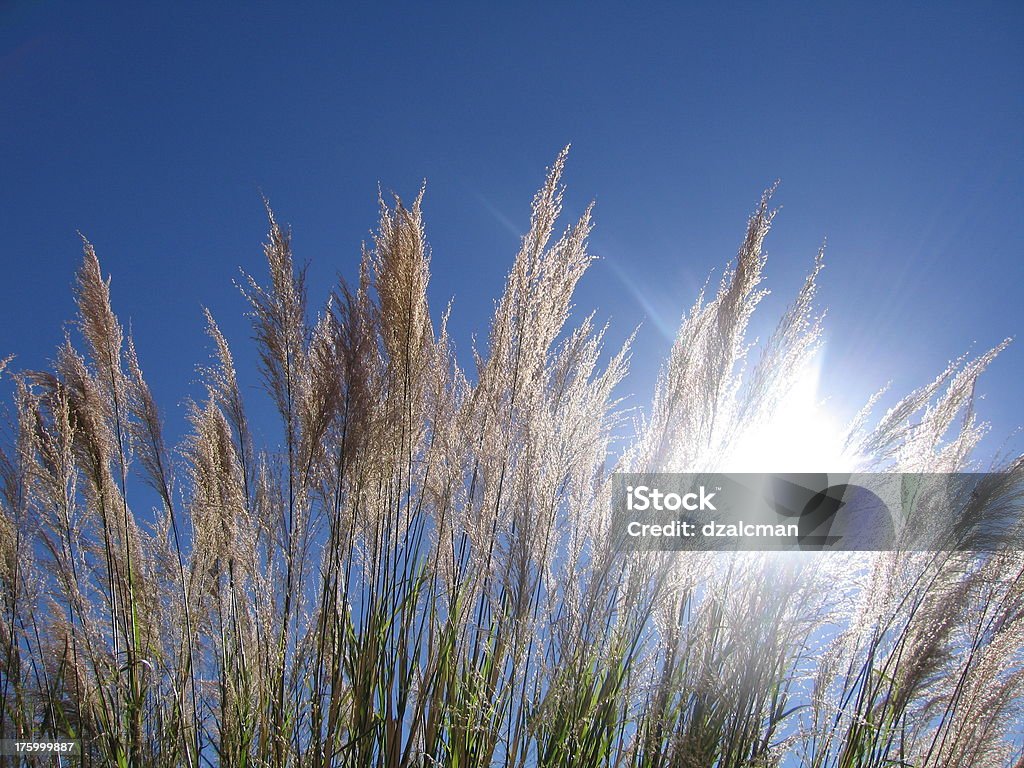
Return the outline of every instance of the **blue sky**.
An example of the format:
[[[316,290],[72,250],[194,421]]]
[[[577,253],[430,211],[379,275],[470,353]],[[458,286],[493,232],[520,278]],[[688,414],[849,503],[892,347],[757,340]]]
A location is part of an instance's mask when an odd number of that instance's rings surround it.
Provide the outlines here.
[[[436,311],[454,295],[453,333],[466,360],[472,332],[481,336],[527,220],[529,200],[559,148],[570,142],[568,215],[597,200],[592,250],[602,257],[583,281],[576,305],[611,322],[610,338],[618,342],[642,322],[629,388],[643,406],[669,342],[660,329],[673,328],[703,282],[734,254],[759,192],[778,178],[781,213],[769,241],[767,320],[782,309],[826,236],[828,247],[821,297],[829,309],[823,386],[846,414],[889,379],[901,393],[925,382],[963,351],[981,351],[1024,329],[1024,129],[1024,7],[1018,3],[905,4],[577,4],[451,5],[5,3],[0,4],[0,219],[3,231],[0,354],[17,353],[16,368],[45,365],[73,314],[71,283],[80,258],[78,229],[95,243],[105,272],[112,274],[115,308],[137,337],[140,355],[173,435],[182,431],[184,397],[197,392],[195,366],[208,360],[200,307],[208,305],[229,335],[248,381],[256,383],[243,300],[232,284],[241,267],[262,277],[263,192],[293,232],[296,257],[310,263],[310,297],[315,306],[327,295],[337,272],[353,276],[359,249],[375,222],[377,185],[410,198],[427,178],[426,218],[433,255],[432,297]],[[981,414],[995,424],[985,450],[1022,443],[1019,381],[1024,370],[1024,339],[1018,339],[983,379]]]

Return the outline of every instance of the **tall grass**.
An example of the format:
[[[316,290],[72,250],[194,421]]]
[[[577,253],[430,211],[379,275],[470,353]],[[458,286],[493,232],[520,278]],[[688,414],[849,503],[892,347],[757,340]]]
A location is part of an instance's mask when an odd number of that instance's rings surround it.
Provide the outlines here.
[[[748,323],[763,295],[764,241],[773,220],[768,191],[751,217],[742,245],[713,295],[701,295],[683,320],[648,409],[624,452],[610,449],[628,418],[619,399],[631,346],[607,353],[592,315],[569,328],[574,290],[589,265],[590,211],[560,231],[564,151],[532,202],[531,218],[472,373],[459,368],[446,321],[427,306],[430,265],[419,194],[410,204],[382,201],[373,248],[363,249],[357,285],[340,284],[314,315],[309,310],[304,272],[295,266],[288,233],[268,209],[267,278],[245,282],[264,388],[281,432],[262,446],[252,431],[228,340],[207,312],[213,362],[201,370],[205,394],[189,405],[189,437],[170,449],[132,338],[125,339],[93,248],[87,243],[77,282],[77,333],[59,349],[51,371],[14,372],[11,436],[0,458],[0,736],[80,739],[83,765],[150,766],[815,766],[1010,766],[1024,683],[1024,559],[1020,552],[790,556],[616,552],[609,535],[609,482],[613,471],[686,471],[720,469],[748,427],[770,416],[820,342],[821,320],[813,304],[822,255],[756,360],[748,361]],[[963,469],[984,430],[973,414],[974,383],[1003,345],[973,360],[959,360],[870,425],[870,405],[851,427],[849,442],[868,468],[915,472]],[[1024,460],[1009,461],[975,506],[1018,508]]]

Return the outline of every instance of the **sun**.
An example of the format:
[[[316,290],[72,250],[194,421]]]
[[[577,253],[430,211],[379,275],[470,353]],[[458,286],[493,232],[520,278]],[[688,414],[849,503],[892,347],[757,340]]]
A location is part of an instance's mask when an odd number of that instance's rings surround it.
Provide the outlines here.
[[[732,472],[782,473],[787,472],[854,472],[860,462],[845,446],[846,428],[823,399],[819,391],[821,360],[820,353],[802,368],[775,409],[757,422],[742,426],[739,434],[723,461],[724,471]]]

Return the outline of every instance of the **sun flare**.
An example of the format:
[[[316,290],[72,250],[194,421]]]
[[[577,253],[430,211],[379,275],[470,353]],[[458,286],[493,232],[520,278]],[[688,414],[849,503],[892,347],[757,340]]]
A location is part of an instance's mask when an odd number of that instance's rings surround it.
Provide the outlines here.
[[[845,446],[846,430],[843,423],[828,406],[819,391],[821,354],[806,364],[793,381],[792,385],[770,414],[756,422],[743,426],[723,463],[725,471],[769,473],[792,472],[852,472],[857,468],[858,460]]]

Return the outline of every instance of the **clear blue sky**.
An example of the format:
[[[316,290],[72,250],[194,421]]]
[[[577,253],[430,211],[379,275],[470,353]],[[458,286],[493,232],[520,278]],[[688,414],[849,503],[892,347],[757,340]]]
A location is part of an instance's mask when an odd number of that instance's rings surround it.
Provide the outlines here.
[[[734,255],[747,217],[763,188],[779,177],[781,213],[769,242],[769,314],[782,309],[825,236],[829,244],[821,301],[829,307],[826,385],[846,412],[891,378],[900,392],[923,383],[962,351],[980,351],[1024,329],[1024,5],[1019,3],[665,4],[409,5],[1,2],[0,18],[0,223],[3,231],[0,354],[18,353],[17,367],[40,366],[51,356],[73,311],[70,286],[81,255],[76,229],[95,242],[121,318],[130,323],[172,434],[183,429],[182,399],[195,392],[195,365],[208,360],[200,307],[209,306],[228,333],[245,371],[253,370],[243,301],[232,285],[240,266],[261,276],[262,191],[293,230],[297,259],[310,262],[312,304],[325,297],[337,272],[353,275],[360,245],[375,222],[377,184],[410,197],[425,177],[428,236],[433,248],[435,310],[454,295],[454,334],[464,354],[474,330],[481,336],[527,220],[529,200],[559,148],[570,141],[568,213],[578,213],[592,197],[597,203],[593,251],[604,257],[585,278],[576,304],[612,322],[611,337],[619,341],[643,321],[630,385],[640,406],[648,399],[655,370],[669,343],[658,327],[673,327],[707,276]],[[1021,337],[984,378],[982,414],[994,422],[992,451],[1024,423],[1019,393],[1024,357]],[[643,296],[646,309],[622,284],[623,273]]]

